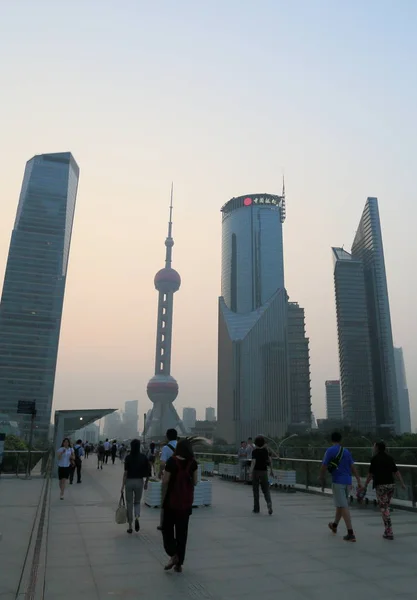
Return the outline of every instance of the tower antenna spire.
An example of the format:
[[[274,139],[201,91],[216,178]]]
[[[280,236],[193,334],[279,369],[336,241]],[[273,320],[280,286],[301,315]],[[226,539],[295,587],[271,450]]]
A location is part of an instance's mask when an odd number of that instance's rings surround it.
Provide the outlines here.
[[[286,216],[286,209],[285,190],[285,182],[284,175],[283,173],[282,181],[282,185],[281,204],[281,220],[282,224],[285,220]]]
[[[172,236],[172,224],[173,202],[173,181],[171,185],[170,208],[169,217],[168,230],[168,234],[165,242],[166,248],[166,253],[165,268],[171,268],[172,258],[172,249],[174,242]]]

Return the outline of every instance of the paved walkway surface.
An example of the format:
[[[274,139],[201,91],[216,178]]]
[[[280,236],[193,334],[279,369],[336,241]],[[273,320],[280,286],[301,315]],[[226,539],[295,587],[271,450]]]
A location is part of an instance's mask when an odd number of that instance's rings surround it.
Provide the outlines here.
[[[417,514],[396,510],[392,515],[396,537],[395,542],[383,541],[380,514],[372,507],[354,508],[353,516],[358,542],[354,545],[343,542],[341,534],[333,536],[326,526],[333,514],[331,499],[299,492],[295,494],[273,493],[274,515],[270,517],[264,512],[259,515],[251,514],[251,487],[213,480],[213,507],[196,509],[191,517],[188,550],[183,574],[163,572],[163,566],[167,561],[157,527],[159,515],[157,510],[143,507],[140,534],[127,535],[125,527],[114,524],[114,517],[122,476],[122,465],[107,465],[103,471],[96,471],[94,457],[84,461],[82,484],[69,487],[65,501],[60,501],[57,481],[52,482],[46,556],[39,568],[39,577],[44,578],[43,593],[37,597],[49,600],[65,600],[80,597],[90,600],[128,600],[144,598],[159,600],[226,600],[257,598],[272,600],[280,596],[286,600],[393,600],[415,600],[417,587]],[[13,584],[19,577],[19,561],[12,561],[10,549],[23,547],[28,535],[30,519],[35,509],[35,494],[25,493],[26,501],[18,506],[9,499],[3,506],[0,487],[0,517],[13,518],[13,525],[1,543],[0,584],[0,600],[15,599]],[[38,486],[39,482],[12,481],[6,484],[15,488],[17,501],[23,489],[20,484]],[[6,556],[9,571],[16,574],[4,577],[3,560]]]

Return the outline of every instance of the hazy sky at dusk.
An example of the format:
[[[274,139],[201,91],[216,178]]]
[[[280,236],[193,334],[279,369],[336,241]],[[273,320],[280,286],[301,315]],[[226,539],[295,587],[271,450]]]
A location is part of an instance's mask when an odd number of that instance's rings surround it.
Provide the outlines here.
[[[280,193],[283,170],[287,189],[287,220],[284,226],[286,285],[291,299],[305,307],[311,355],[313,409],[317,417],[325,416],[324,379],[339,377],[331,245],[350,247],[367,196],[379,197],[395,344],[404,347],[414,426],[417,422],[416,236],[417,107],[417,4],[412,0],[388,1],[252,0],[169,0],[152,2],[96,0],[8,0],[0,3],[0,120],[0,277],[2,281],[25,163],[35,154],[70,150],[82,169],[72,242],[55,391],[55,408],[121,407],[127,399],[139,399],[141,414],[150,407],[145,385],[153,373],[157,298],[152,277],[163,265],[171,179],[175,181],[174,266],[182,276],[183,285],[175,297],[174,334],[172,372],[181,386],[176,408],[192,405],[199,410],[217,403],[217,300],[220,290],[220,206],[232,196],[256,192]]]

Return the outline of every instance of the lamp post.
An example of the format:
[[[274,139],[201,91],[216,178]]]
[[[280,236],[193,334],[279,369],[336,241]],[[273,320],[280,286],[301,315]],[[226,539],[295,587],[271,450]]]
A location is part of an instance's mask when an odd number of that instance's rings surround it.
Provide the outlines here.
[[[276,456],[273,458],[279,458],[279,447],[276,441],[269,437],[263,434],[261,434],[263,438],[267,440],[268,441],[273,443],[276,449]]]
[[[280,451],[281,445],[282,447],[284,443],[290,439],[297,437],[298,437],[298,434],[295,433],[282,440],[278,446],[278,452]]]
[[[369,443],[370,445],[371,452],[371,456],[373,456],[373,445],[374,445],[372,441],[368,438],[365,436],[361,436],[361,439],[363,439]]]

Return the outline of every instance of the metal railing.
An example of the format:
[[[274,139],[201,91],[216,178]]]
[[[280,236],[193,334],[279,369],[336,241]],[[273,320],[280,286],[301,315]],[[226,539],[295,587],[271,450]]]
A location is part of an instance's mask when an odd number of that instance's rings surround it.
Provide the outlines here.
[[[44,476],[47,470],[47,467],[51,452],[48,450],[39,451],[33,450],[4,450],[2,463],[0,465],[0,474],[5,475],[14,475],[18,477],[22,475],[31,476],[35,470],[39,475]]]
[[[319,478],[322,461],[313,459],[281,458],[277,459],[273,459],[273,469],[296,471],[296,488],[315,493],[329,493],[331,481],[329,475],[326,476],[326,483],[324,488],[322,488]],[[400,507],[417,509],[417,465],[413,465],[397,464],[403,478],[407,489],[403,490],[397,485],[393,503]],[[232,454],[209,453],[205,452],[196,452],[199,462],[210,461],[216,464],[224,463],[237,465],[239,462],[237,456]],[[363,481],[365,481],[369,471],[369,463],[361,462],[355,463]],[[214,473],[218,473],[218,468],[216,468]]]

